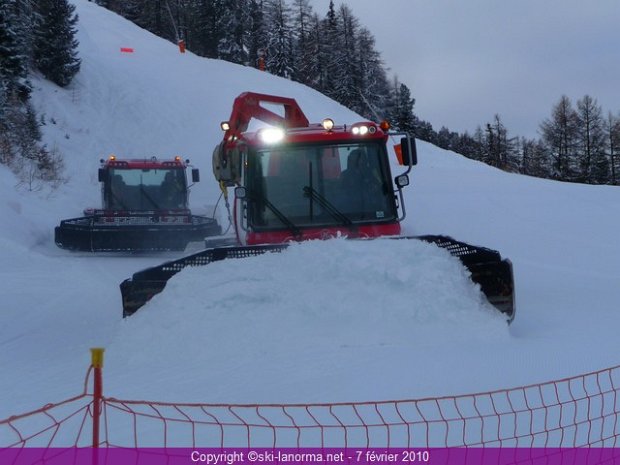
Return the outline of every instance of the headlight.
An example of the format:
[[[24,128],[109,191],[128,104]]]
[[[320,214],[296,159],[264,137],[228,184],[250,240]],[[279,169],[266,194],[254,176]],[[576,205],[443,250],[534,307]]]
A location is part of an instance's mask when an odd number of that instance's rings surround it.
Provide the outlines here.
[[[260,138],[264,143],[271,144],[277,143],[283,140],[285,134],[283,130],[279,128],[265,128],[260,130],[259,135]]]
[[[354,126],[352,129],[352,133],[355,135],[366,135],[369,131],[369,130],[368,126],[362,125],[364,126]]]
[[[334,126],[334,122],[333,120],[329,118],[325,118],[322,122],[322,127],[328,132],[332,130]]]

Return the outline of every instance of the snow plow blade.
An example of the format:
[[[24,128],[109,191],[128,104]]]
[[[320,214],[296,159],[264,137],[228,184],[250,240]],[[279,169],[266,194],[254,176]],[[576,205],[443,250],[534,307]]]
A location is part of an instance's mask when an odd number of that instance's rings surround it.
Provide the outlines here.
[[[432,243],[450,252],[453,256],[458,257],[471,274],[472,281],[478,284],[490,303],[506,316],[509,323],[515,318],[514,282],[511,262],[507,259],[503,259],[497,251],[460,242],[449,237],[428,235],[397,238],[394,240],[407,239],[415,239]],[[122,282],[120,286],[123,304],[123,318],[132,315],[154,296],[162,291],[171,277],[186,267],[207,265],[212,262],[232,258],[241,258],[258,255],[268,252],[280,252],[287,248],[287,244],[223,247],[207,249],[194,254],[134,273],[132,277]]]
[[[157,214],[143,212],[124,216],[102,216],[96,215],[64,220],[55,229],[55,243],[60,248],[73,251],[104,252],[128,252],[184,250],[189,242],[203,241],[205,237],[221,234],[221,228],[215,220],[207,217],[192,215],[167,215],[165,221]]]

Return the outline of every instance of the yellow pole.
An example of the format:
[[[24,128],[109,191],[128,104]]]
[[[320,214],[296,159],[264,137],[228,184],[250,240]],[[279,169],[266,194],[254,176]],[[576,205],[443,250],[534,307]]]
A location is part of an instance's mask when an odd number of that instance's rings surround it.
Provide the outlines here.
[[[93,435],[92,448],[98,448],[100,443],[100,423],[101,407],[103,395],[102,376],[102,371],[104,359],[104,348],[91,348],[91,362],[94,372],[93,401]]]
[[[96,368],[103,368],[104,355],[105,349],[103,348],[92,348],[90,349],[91,353],[91,362],[93,367]]]

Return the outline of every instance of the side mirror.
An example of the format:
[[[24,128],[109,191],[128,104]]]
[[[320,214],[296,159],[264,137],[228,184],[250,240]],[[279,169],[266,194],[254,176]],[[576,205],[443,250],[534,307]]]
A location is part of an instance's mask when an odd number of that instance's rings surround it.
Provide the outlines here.
[[[396,186],[400,189],[409,185],[409,178],[407,174],[402,174],[404,175],[400,175],[395,178],[395,182]]]
[[[247,198],[247,192],[246,188],[242,186],[239,186],[234,189],[235,196],[237,199],[244,200]]]
[[[195,183],[200,182],[200,174],[199,169],[192,169],[191,173],[192,177],[192,182]]]
[[[412,166],[417,164],[417,155],[416,142],[415,138],[401,137],[402,164],[405,166]],[[409,150],[409,141],[411,148],[411,153]]]
[[[99,168],[98,173],[98,181],[101,182],[105,182],[108,180],[108,176],[109,172],[105,169],[103,168]]]

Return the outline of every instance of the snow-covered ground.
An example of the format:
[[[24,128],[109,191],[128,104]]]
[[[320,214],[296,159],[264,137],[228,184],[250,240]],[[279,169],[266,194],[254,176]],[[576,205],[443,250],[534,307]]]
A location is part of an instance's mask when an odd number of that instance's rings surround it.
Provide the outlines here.
[[[91,346],[106,347],[105,393],[120,398],[213,402],[316,402],[403,399],[468,393],[546,381],[619,364],[617,328],[620,324],[620,188],[571,185],[504,173],[425,143],[418,144],[420,162],[411,175],[412,185],[405,190],[408,215],[403,224],[405,234],[448,234],[460,240],[497,249],[514,263],[518,316],[510,327],[484,302],[455,259],[429,245],[413,241],[349,242],[341,239],[296,245],[284,253],[220,263],[179,273],[164,291],[133,317],[122,320],[119,283],[134,272],[169,259],[173,254],[127,257],[74,254],[55,248],[52,229],[61,219],[78,216],[84,207],[99,204],[98,159],[112,153],[125,157],[182,155],[203,171],[202,182],[194,188],[191,200],[195,211],[211,214],[219,191],[211,176],[211,151],[222,135],[218,124],[228,117],[233,99],[245,90],[295,97],[313,122],[328,116],[348,124],[360,118],[307,87],[248,68],[180,53],[177,48],[86,0],[75,0],[80,18],[79,42],[83,69],[67,90],[35,78],[35,104],[45,117],[44,140],[64,153],[68,182],[55,191],[27,192],[15,189],[15,177],[0,165],[0,372],[0,419],[80,392]],[[135,48],[132,54],[120,53],[121,46]]]

